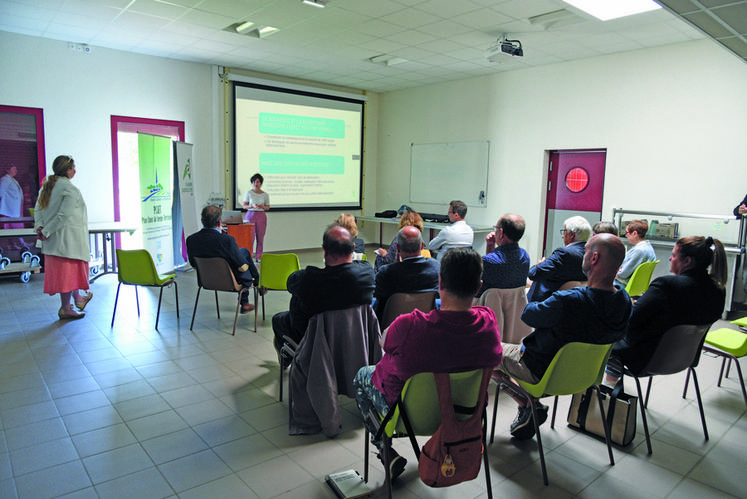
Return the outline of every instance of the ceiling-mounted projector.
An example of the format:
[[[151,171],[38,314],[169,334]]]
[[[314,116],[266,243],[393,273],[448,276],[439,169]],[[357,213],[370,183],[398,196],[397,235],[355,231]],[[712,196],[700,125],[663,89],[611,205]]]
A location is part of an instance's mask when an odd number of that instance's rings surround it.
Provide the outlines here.
[[[485,57],[490,62],[498,62],[507,56],[523,57],[523,49],[520,41],[507,39],[506,35],[503,35],[492,45],[486,50]]]

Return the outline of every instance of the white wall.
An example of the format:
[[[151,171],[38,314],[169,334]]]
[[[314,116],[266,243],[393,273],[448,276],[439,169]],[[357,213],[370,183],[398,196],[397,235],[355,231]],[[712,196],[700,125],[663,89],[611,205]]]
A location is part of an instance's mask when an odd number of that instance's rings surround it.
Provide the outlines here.
[[[110,127],[111,114],[154,119],[185,121],[186,141],[194,144],[193,157],[195,196],[200,204],[212,192],[225,192],[222,138],[223,116],[218,109],[222,100],[222,87],[218,82],[216,68],[209,65],[185,62],[96,47],[88,55],[68,50],[67,42],[0,32],[0,104],[41,108],[44,112],[47,171],[51,172],[52,161],[58,154],[71,154],[75,159],[78,172],[74,182],[81,190],[88,207],[89,221],[113,221],[111,136]],[[339,211],[270,213],[265,249],[271,251],[320,247],[323,228],[339,216]],[[366,111],[365,156],[366,178],[374,181],[364,184],[364,206],[375,205],[378,97],[369,93]]]
[[[523,244],[534,256],[540,251],[546,149],[608,148],[604,216],[609,217],[613,208],[728,214],[745,193],[744,161],[747,156],[747,65],[711,41],[700,41],[387,93],[370,94],[366,111],[364,209],[366,214],[409,204],[409,143],[491,140],[492,146],[487,208],[471,208],[467,219],[476,224],[492,225],[503,212],[514,211],[526,216],[528,227]],[[91,221],[108,221],[113,219],[111,165],[110,118],[111,114],[186,121],[186,141],[194,143],[197,199],[212,191],[224,191],[216,107],[215,71],[209,66],[94,47],[90,56],[68,51],[66,42],[0,32],[0,100],[2,104],[44,108],[47,165],[58,154],[73,154],[79,169],[76,181],[87,201]],[[266,251],[319,247],[322,228],[339,214],[331,212],[270,213]],[[450,197],[444,184],[444,205],[412,205],[418,211],[445,212]],[[378,239],[378,227],[370,223],[361,230],[367,243]],[[459,181],[460,170],[455,169],[454,181]]]
[[[41,108],[44,112],[44,123],[47,171],[51,172],[52,161],[59,154],[71,154],[76,160],[77,174],[74,182],[81,190],[88,207],[89,221],[113,221],[112,181],[111,114],[155,119],[185,121],[186,141],[194,144],[195,188],[199,196],[201,186],[209,189],[211,183],[210,174],[198,167],[210,164],[211,140],[211,101],[205,97],[210,94],[210,66],[183,62],[94,47],[89,55],[68,50],[67,42],[0,32],[0,83],[2,104]]]
[[[729,214],[747,190],[745,163],[747,152],[747,64],[708,40],[614,55],[382,94],[379,121],[380,136],[377,209],[395,208],[409,200],[409,143],[450,142],[487,139],[492,142],[487,208],[470,208],[467,219],[474,224],[493,224],[504,212],[517,212],[527,219],[527,232],[521,244],[535,257],[539,255],[542,236],[546,149],[607,148],[607,157],[603,217],[611,219],[612,207],[650,211]],[[444,205],[411,205],[420,211],[445,212],[450,197],[448,184],[443,186]],[[458,167],[454,174],[454,182],[460,181]]]

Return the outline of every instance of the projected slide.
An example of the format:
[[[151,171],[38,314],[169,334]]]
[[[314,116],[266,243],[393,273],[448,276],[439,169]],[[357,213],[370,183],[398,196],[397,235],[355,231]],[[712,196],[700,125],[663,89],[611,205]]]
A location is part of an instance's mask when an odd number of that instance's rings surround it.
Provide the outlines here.
[[[251,188],[250,177],[255,173],[261,173],[265,181],[262,187],[270,196],[271,209],[359,208],[361,197],[361,142],[363,111],[363,102],[288,91],[261,86],[251,86],[235,82],[235,184],[236,206],[240,206],[245,192]]]

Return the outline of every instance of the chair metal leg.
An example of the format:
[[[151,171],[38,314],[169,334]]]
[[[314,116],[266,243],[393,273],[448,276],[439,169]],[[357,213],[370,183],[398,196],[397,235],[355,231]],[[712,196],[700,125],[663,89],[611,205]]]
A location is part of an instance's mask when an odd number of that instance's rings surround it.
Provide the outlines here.
[[[719,387],[721,387],[721,384],[723,377],[724,372],[726,365],[727,360],[730,360],[725,356],[723,356],[722,361],[719,377],[717,385]]]
[[[216,304],[217,316],[219,320],[220,318],[220,312],[218,298],[218,292],[216,291],[214,291]]]
[[[608,450],[608,454],[610,459],[610,465],[614,466],[615,465],[613,453],[611,445],[611,430],[608,423],[603,404],[604,399],[600,390],[598,386],[594,386],[593,389],[596,391],[598,400],[598,406],[599,406],[604,430],[605,434],[605,439]]]
[[[155,326],[155,330],[158,331],[158,323],[160,315],[160,311],[161,307],[163,290],[163,286],[161,286],[159,290],[159,298],[157,310],[157,314]]]
[[[120,282],[118,285],[115,298],[115,302],[114,307],[111,324],[110,327],[113,327],[116,311],[118,300],[119,293],[120,289],[122,283]]]
[[[686,397],[687,389],[689,384],[690,374],[690,370],[688,370],[686,375],[686,379],[683,391],[682,398],[685,399]]]
[[[740,365],[737,358],[732,355],[730,360],[733,360],[738,372],[739,380],[744,400],[747,406],[747,390],[745,390],[745,386],[744,379]]]
[[[178,319],[179,317],[179,304],[178,291],[178,287],[176,281],[173,282],[175,294],[176,308],[176,315]]]
[[[493,499],[492,486],[490,474],[490,467],[488,454],[486,442],[487,428],[487,399],[485,405],[483,409],[482,420],[482,438],[484,467],[483,468],[486,478],[486,484],[488,495],[488,499]]]
[[[236,308],[235,317],[232,335],[234,335],[235,337],[236,332],[236,328],[238,319],[239,311],[241,307],[241,299],[243,295],[243,288],[242,291],[239,291],[238,296],[238,300]]]
[[[392,443],[390,439],[385,434],[382,435],[383,447],[382,456],[383,454],[383,462],[385,470],[385,479],[387,499],[392,499],[392,487],[390,471],[390,461],[391,457],[389,452],[391,448]]]
[[[731,366],[731,360],[729,357],[726,368],[725,377],[728,378]]]
[[[551,421],[551,426],[550,424],[551,429],[554,429],[554,425],[556,417],[556,414],[558,402],[558,397],[557,395],[554,397],[553,410]]]
[[[193,328],[196,312],[198,302],[201,289],[202,289],[201,286],[198,286],[198,290],[196,296],[195,304],[194,306],[192,318],[190,326],[190,330],[193,330]]]
[[[652,454],[652,450],[647,420],[645,410],[646,412],[646,408],[643,401],[642,391],[639,378],[634,376],[636,382],[639,399],[639,403],[641,410],[641,414],[647,446],[648,454],[650,455]]]
[[[498,400],[500,392],[500,383],[496,382],[496,387],[494,399],[492,426],[490,441],[489,443],[492,444],[494,440],[494,436],[497,416]]]
[[[255,306],[254,315],[255,315],[254,322],[254,328],[253,332],[257,333],[258,311],[257,307],[258,305],[258,289],[255,287],[253,287],[254,291],[254,308]]]
[[[265,315],[265,297],[266,296],[262,295],[262,307],[263,321],[266,320]]]
[[[536,405],[537,401],[534,397],[530,397],[529,401],[532,412],[533,423],[535,428],[535,434],[537,442],[537,445],[540,456],[540,460],[543,478],[543,482],[545,486],[548,486],[549,484],[545,460],[543,447],[541,439],[540,428],[537,422],[537,410]]]
[[[704,412],[699,386],[696,373],[694,369],[691,367],[687,370],[693,373],[692,374],[695,389],[703,428],[705,440],[708,441],[709,439]]]
[[[644,405],[647,408],[651,389],[653,376],[650,376],[648,380],[647,390],[646,393]]]
[[[283,398],[283,374],[285,367],[284,357],[283,352],[283,347],[281,347],[279,355],[279,368],[280,366],[279,373],[279,401],[282,402]]]
[[[137,307],[138,317],[140,317],[139,299],[138,292],[138,286],[136,285],[134,286],[135,290],[136,301]]]
[[[368,483],[369,459],[369,444],[370,434],[367,427],[365,428],[364,441],[364,483]]]

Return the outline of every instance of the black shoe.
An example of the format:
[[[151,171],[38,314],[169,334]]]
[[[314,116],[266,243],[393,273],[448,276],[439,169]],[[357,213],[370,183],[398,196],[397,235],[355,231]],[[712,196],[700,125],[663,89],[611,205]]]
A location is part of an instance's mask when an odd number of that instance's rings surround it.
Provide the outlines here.
[[[533,422],[531,406],[522,407],[520,406],[516,417],[510,428],[510,432],[513,437],[519,440],[527,440],[532,438],[535,434],[535,430]],[[538,426],[544,423],[547,419],[549,409],[548,406],[539,403],[537,408]]]
[[[390,459],[390,463],[389,467],[391,480],[393,481],[400,476],[404,472],[407,462],[407,460],[401,456],[392,448],[389,449]],[[380,452],[377,456],[383,463],[383,454]]]

